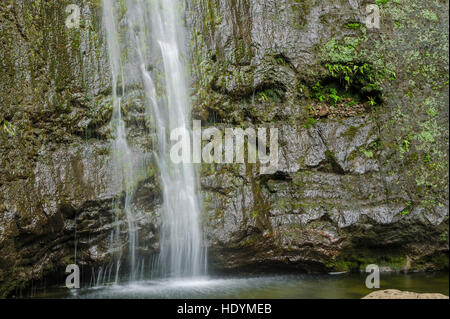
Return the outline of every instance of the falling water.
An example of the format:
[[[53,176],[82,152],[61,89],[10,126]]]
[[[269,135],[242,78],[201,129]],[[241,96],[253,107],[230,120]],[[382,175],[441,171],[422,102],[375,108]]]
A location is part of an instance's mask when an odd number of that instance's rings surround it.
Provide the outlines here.
[[[109,58],[112,77],[112,86],[113,112],[111,122],[114,134],[113,147],[113,158],[117,176],[124,187],[125,191],[125,196],[124,209],[128,225],[130,264],[130,279],[134,280],[136,258],[135,254],[136,250],[138,236],[134,213],[131,205],[133,194],[133,182],[135,178],[133,168],[135,159],[131,150],[127,143],[125,123],[122,118],[121,105],[121,97],[118,93],[119,76],[120,78],[121,92],[123,96],[125,84],[121,59],[121,54],[113,7],[113,0],[105,0],[104,5],[103,18],[106,29]],[[119,229],[115,230],[118,238]],[[121,263],[118,262],[117,271]]]
[[[134,274],[138,269],[135,253],[137,238],[134,215],[129,204],[134,196],[130,186],[133,175],[132,169],[125,167],[132,156],[126,141],[125,122],[121,119],[120,98],[117,93],[118,81],[120,80],[122,97],[126,84],[139,82],[145,92],[147,115],[154,128],[153,134],[157,140],[154,149],[156,161],[159,167],[163,199],[161,210],[160,250],[158,262],[158,274],[167,277],[190,277],[202,275],[206,272],[205,251],[203,247],[199,216],[200,209],[197,195],[195,171],[192,164],[175,164],[170,161],[169,152],[169,133],[176,128],[190,129],[190,104],[185,75],[185,67],[183,63],[185,30],[183,24],[183,1],[175,0],[124,0],[120,1],[104,0],[104,20],[107,36],[109,57],[111,67],[114,105],[113,124],[116,132],[115,153],[120,154],[122,170],[127,191],[125,207],[130,233],[131,270]]]

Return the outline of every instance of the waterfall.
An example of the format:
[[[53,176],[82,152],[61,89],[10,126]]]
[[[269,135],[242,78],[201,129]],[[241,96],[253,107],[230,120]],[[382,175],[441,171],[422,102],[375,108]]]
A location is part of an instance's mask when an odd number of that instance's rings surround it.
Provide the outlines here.
[[[126,137],[126,132],[125,123],[122,117],[121,106],[121,98],[123,96],[125,83],[121,59],[121,53],[117,28],[114,12],[113,0],[104,0],[103,20],[106,30],[110,67],[112,78],[112,87],[113,109],[111,122],[114,138],[112,148],[113,160],[115,172],[117,177],[122,184],[125,190],[125,194],[124,209],[128,225],[130,264],[130,279],[134,280],[136,257],[136,249],[138,236],[133,209],[131,204],[133,195],[133,181],[135,180],[134,167],[135,157],[128,144]],[[120,77],[121,91],[121,97],[118,95],[119,76]],[[119,229],[116,229],[116,238],[118,241]]]
[[[120,154],[118,169],[122,174],[126,191],[125,208],[129,229],[131,274],[138,273],[135,252],[137,241],[137,232],[131,202],[133,198],[132,182],[133,178],[133,155],[128,146],[126,138],[125,122],[121,118],[121,100],[125,93],[127,84],[137,84],[144,90],[147,116],[153,130],[148,134],[153,134],[155,141],[153,149],[155,158],[159,168],[163,202],[161,209],[160,248],[157,271],[160,276],[174,278],[199,276],[206,273],[206,253],[203,243],[200,222],[200,211],[196,175],[192,164],[175,164],[170,161],[169,152],[169,136],[172,129],[183,128],[190,130],[190,112],[191,108],[183,60],[186,56],[184,40],[186,34],[183,24],[183,1],[175,0],[104,0],[103,11],[104,26],[106,31],[112,79],[114,109],[112,121],[115,133],[114,154]]]

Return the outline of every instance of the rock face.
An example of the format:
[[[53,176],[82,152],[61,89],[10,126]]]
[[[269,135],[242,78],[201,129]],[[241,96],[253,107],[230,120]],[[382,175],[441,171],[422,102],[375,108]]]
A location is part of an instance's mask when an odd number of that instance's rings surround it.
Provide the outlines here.
[[[202,188],[205,195],[205,210],[209,217],[208,231],[211,263],[218,268],[274,271],[276,267],[303,271],[354,270],[370,263],[378,263],[386,269],[420,269],[448,267],[448,192],[447,175],[448,97],[445,75],[438,70],[448,70],[446,34],[440,27],[448,24],[447,17],[439,14],[440,8],[447,8],[448,3],[423,4],[417,1],[391,1],[381,6],[381,29],[368,29],[364,24],[367,1],[244,1],[194,1],[192,7],[194,73],[197,87],[194,115],[210,125],[255,127],[260,126],[276,127],[279,131],[279,168],[273,175],[260,175],[254,166],[211,165],[203,168]],[[421,72],[425,65],[434,66],[432,71]],[[412,25],[420,25],[427,30],[420,31]]]
[[[123,257],[127,255],[127,225],[122,213],[124,193],[122,181],[117,180],[111,156],[111,128],[109,124],[112,112],[111,83],[101,19],[100,1],[20,1],[3,1],[0,5],[0,23],[2,32],[0,52],[3,73],[0,78],[0,168],[0,295],[16,294],[31,282],[46,278],[51,281],[54,274],[64,275],[65,266],[75,262],[80,265],[88,281],[92,268],[105,264],[112,258],[108,250],[112,228],[119,227],[123,238]],[[143,155],[151,150],[151,139],[145,121],[142,94],[137,90],[129,89],[123,101],[124,118],[127,123],[129,139],[140,165],[133,205],[138,213],[142,250],[151,254],[158,245],[156,238],[160,192],[153,163]],[[68,29],[64,23],[69,14],[64,11],[68,5],[75,3],[81,8],[80,28]]]
[[[449,299],[449,297],[442,294],[434,293],[417,293],[405,291],[401,291],[394,289],[389,289],[383,290],[373,292],[366,296],[361,299]]]
[[[240,0],[222,1],[197,0],[188,2],[186,16],[191,38],[194,118],[201,119],[203,127],[266,127],[279,128],[279,164],[275,173],[263,175],[255,164],[201,164],[200,180],[211,271],[294,271],[317,272],[358,270],[371,262],[393,270],[428,270],[448,268],[448,14],[448,1],[392,0],[380,5],[381,21],[379,29],[369,29],[364,23],[368,1],[292,1]],[[110,154],[111,83],[100,13],[101,0],[39,1],[32,2],[7,0],[0,3],[0,62],[4,71],[0,77],[0,295],[7,296],[37,280],[61,275],[67,264],[77,261],[90,274],[92,268],[106,263],[112,258],[107,248],[111,231],[118,223],[123,232],[124,259],[127,247],[126,222],[120,214],[124,193],[122,184],[116,180]],[[159,209],[161,200],[157,166],[148,155],[152,148],[151,126],[144,120],[144,94],[139,87],[129,87],[123,103],[129,142],[141,164],[133,205],[139,213],[140,254],[148,256],[158,252]],[[73,3],[81,8],[80,28],[67,29],[65,7]]]

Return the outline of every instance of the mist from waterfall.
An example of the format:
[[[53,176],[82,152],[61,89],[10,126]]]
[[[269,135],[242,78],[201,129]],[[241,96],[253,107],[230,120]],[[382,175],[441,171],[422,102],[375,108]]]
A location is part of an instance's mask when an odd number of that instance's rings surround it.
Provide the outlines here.
[[[113,147],[117,172],[122,178],[126,193],[124,210],[128,221],[130,274],[136,273],[136,249],[138,242],[138,234],[131,202],[133,198],[133,181],[135,177],[133,171],[133,153],[127,143],[125,123],[121,114],[121,101],[128,86],[138,85],[145,93],[146,114],[152,130],[148,133],[154,137],[153,155],[159,168],[163,202],[161,209],[160,250],[157,269],[152,269],[158,276],[175,278],[200,276],[206,273],[206,251],[203,244],[200,222],[200,208],[196,175],[192,164],[175,164],[170,161],[169,136],[172,129],[184,127],[190,130],[190,113],[191,107],[183,60],[186,56],[184,39],[186,34],[183,22],[183,1],[173,0],[103,0],[103,20],[106,33],[108,51],[112,76],[113,116],[111,121],[115,137]]]

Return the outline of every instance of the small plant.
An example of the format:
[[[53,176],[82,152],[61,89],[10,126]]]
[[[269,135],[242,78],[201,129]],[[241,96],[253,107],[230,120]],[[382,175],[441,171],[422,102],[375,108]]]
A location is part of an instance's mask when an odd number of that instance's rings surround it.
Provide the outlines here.
[[[379,142],[377,141],[375,141],[369,144],[366,148],[362,147],[361,146],[360,150],[367,158],[373,158],[379,147]]]
[[[362,147],[361,152],[368,158],[373,158],[374,156],[373,151],[364,149]]]
[[[345,83],[346,89],[353,85],[354,86],[376,90],[377,88],[375,81],[375,77],[372,68],[369,64],[365,63],[361,65],[350,63],[345,64],[337,63],[331,64],[329,63],[325,65],[333,78],[339,79],[341,81]]]
[[[345,25],[345,28],[355,30],[356,30],[362,25],[359,23],[349,23]]]
[[[404,139],[404,141],[403,139],[400,147],[400,151],[402,154],[407,153],[410,151],[410,141],[406,139]]]
[[[374,107],[381,103],[381,92],[376,83],[376,73],[371,65],[367,63],[359,63],[350,62],[346,63],[327,63],[324,65],[328,71],[328,75],[324,78],[323,82],[319,81],[310,87],[311,93],[310,97],[322,103],[326,103],[333,106],[333,110],[337,109],[336,114],[343,114],[347,112],[344,108],[351,108],[356,105],[361,107],[355,107],[355,112],[359,114],[364,111],[364,107],[368,104],[372,107]]]
[[[400,213],[402,216],[406,216],[409,215],[410,211],[409,213],[409,210],[406,209],[404,210]]]
[[[314,84],[312,88],[314,97],[315,98],[321,102],[324,102],[326,99],[326,97],[323,91],[323,87],[320,82],[316,82],[318,83]]]
[[[335,88],[329,88],[326,92],[320,82],[318,82],[312,87],[313,93],[313,97],[320,101],[321,102],[330,102],[334,104],[335,105],[343,100],[342,96],[339,95],[337,89]]]
[[[253,211],[250,212],[250,216],[253,218],[257,218],[259,214],[258,211],[253,210]]]
[[[434,117],[438,115],[438,110],[434,107],[430,107],[426,112],[429,116]]]
[[[337,90],[333,88],[330,88],[329,91],[330,92],[329,97],[333,102],[334,106],[335,105],[343,99],[337,94]]]
[[[397,77],[396,73],[393,71],[388,72],[390,73],[389,81],[390,79],[390,81],[394,81]]]
[[[355,100],[351,99],[350,100],[350,101],[345,103],[345,105],[348,109],[349,108],[353,106],[358,104]]]
[[[279,56],[275,58],[276,63],[280,65],[286,65],[287,63],[287,62],[283,57]]]
[[[260,92],[259,95],[259,99],[263,102],[267,102],[269,99],[266,93],[264,92]]]
[[[305,123],[305,128],[309,128],[313,126],[314,124],[315,126],[316,120],[314,118],[310,117],[311,118],[308,118],[306,125]]]
[[[312,88],[314,91],[319,91],[323,89],[323,88],[320,82],[316,82]]]
[[[299,82],[297,85],[297,91],[298,93],[303,94],[305,92],[305,88],[303,84]]]
[[[264,103],[267,102],[273,102],[277,103],[282,102],[282,99],[280,93],[277,89],[268,89],[261,91],[257,94],[259,101]]]
[[[1,126],[2,126],[3,129],[8,135],[12,137],[16,135],[14,126],[9,122],[10,121],[4,120]]]

